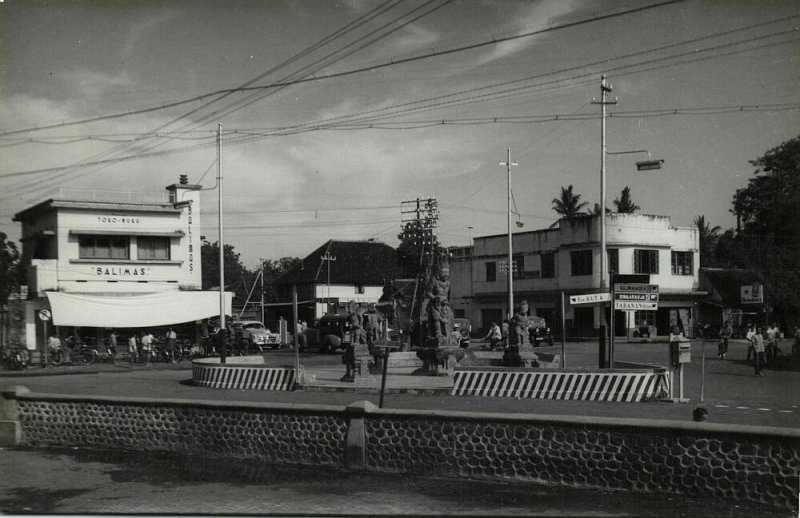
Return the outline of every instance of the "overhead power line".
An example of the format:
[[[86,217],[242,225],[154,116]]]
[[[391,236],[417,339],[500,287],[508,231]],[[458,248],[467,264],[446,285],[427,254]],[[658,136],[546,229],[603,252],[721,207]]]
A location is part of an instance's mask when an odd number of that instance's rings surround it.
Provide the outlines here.
[[[153,112],[196,102],[215,96],[251,90],[261,90],[338,78],[353,75],[408,63],[466,51],[519,39],[602,21],[683,2],[687,0],[669,0],[655,4],[638,7],[585,19],[505,37],[496,38],[447,50],[435,51],[422,55],[399,59],[394,59],[385,63],[334,73],[259,86],[250,86],[246,85],[231,89],[221,89],[180,101],[161,105],[90,118],[47,125],[0,132],[0,136],[9,135],[83,124]]]

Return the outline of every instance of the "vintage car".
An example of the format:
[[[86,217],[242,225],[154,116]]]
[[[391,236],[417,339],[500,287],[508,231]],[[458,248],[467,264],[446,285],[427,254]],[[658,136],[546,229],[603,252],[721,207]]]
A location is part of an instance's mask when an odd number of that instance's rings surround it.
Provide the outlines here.
[[[553,344],[553,337],[550,328],[548,327],[544,318],[536,316],[529,317],[528,328],[530,344],[535,347],[544,344],[552,346]]]
[[[281,347],[280,335],[272,332],[264,326],[263,322],[248,320],[234,322],[234,333],[241,337],[242,342],[261,348],[268,347],[276,349]]]
[[[352,338],[351,333],[351,326],[348,315],[340,314],[325,315],[315,321],[313,325],[304,330],[300,342],[299,348],[302,353],[307,347],[313,347],[318,348],[321,353],[333,353],[338,349],[342,349],[351,343]]]

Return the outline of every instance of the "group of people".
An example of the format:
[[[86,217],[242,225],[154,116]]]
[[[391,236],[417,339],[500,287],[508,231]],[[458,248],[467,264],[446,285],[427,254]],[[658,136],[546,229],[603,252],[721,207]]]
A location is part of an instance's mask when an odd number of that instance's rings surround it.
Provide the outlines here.
[[[154,350],[155,338],[150,330],[139,332],[140,337],[137,341],[137,334],[132,334],[128,340],[128,350],[131,366],[135,363],[143,363],[150,366],[153,356]],[[164,336],[165,352],[172,363],[176,363],[175,349],[177,341],[177,333],[170,327]],[[109,335],[109,351],[113,360],[115,356],[118,338],[116,331],[112,329]]]
[[[749,324],[746,336],[748,343],[747,361],[753,356],[755,376],[763,376],[762,371],[767,362],[775,360],[779,349],[780,331],[777,325],[774,322],[771,326],[759,328]]]

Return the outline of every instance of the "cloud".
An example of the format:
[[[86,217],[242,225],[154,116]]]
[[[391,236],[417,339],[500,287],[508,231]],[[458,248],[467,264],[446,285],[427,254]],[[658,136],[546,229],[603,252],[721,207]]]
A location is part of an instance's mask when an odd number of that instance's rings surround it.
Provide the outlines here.
[[[156,27],[181,15],[180,11],[170,10],[162,11],[158,11],[157,15],[131,24],[123,46],[123,55],[129,56],[135,53],[138,43],[142,40]],[[154,12],[151,10],[146,10],[143,12]]]
[[[504,37],[543,29],[552,26],[562,18],[571,14],[583,4],[578,0],[562,0],[555,2],[545,2],[525,3],[526,8],[515,17],[516,21],[510,28]],[[536,44],[542,36],[532,36],[499,43],[495,45],[474,64],[480,66],[511,56],[527,49]]]

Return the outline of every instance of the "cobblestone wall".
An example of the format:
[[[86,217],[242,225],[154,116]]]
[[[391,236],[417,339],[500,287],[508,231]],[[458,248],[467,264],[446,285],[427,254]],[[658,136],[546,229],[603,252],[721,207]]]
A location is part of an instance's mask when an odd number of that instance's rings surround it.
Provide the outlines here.
[[[690,494],[749,500],[795,510],[800,479],[800,431],[703,423],[495,414],[377,409],[372,403],[360,402],[347,407],[245,403],[236,404],[177,400],[151,400],[86,396],[39,395],[23,392],[4,392],[2,423],[18,422],[20,443],[29,446],[71,446],[172,452],[213,457],[262,459],[276,463],[294,463],[391,472],[411,472],[442,476],[525,481],[550,485],[673,494]]]
[[[275,462],[323,465],[343,467],[342,452],[345,446],[347,424],[342,414],[296,412],[289,409],[226,408],[222,405],[185,406],[161,402],[157,404],[134,404],[80,401],[39,401],[22,399],[18,403],[19,419],[22,425],[22,444],[33,446],[66,446],[172,452],[195,455],[199,454],[229,458],[264,458]]]

